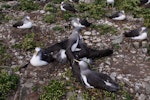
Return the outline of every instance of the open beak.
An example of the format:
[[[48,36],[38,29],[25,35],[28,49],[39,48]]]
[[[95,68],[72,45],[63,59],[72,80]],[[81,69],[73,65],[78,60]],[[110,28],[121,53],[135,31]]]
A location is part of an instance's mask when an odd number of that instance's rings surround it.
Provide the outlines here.
[[[80,61],[76,59],[74,59],[74,61],[79,63]]]

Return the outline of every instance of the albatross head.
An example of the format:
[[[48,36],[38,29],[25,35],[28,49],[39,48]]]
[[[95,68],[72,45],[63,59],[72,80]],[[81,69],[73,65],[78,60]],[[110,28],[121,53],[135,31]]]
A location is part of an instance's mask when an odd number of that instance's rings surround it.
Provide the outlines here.
[[[35,55],[37,56],[41,50],[41,48],[40,47],[36,47],[35,50]]]
[[[119,11],[123,14],[126,12],[123,10]]]

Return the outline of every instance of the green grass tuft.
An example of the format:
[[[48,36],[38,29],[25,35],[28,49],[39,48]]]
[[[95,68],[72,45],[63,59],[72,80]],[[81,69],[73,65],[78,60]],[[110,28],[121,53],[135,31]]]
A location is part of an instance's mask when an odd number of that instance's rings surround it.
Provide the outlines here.
[[[43,92],[41,96],[40,94],[40,100],[59,100],[64,94],[65,96],[65,92],[64,83],[56,80],[51,80],[49,84],[49,85],[44,87],[44,92]]]
[[[18,76],[13,74],[14,75],[9,75],[5,70],[1,70],[0,73],[0,93],[1,97],[0,95],[0,100],[5,100],[8,95],[9,95],[11,91],[16,89],[19,82],[19,77]]]

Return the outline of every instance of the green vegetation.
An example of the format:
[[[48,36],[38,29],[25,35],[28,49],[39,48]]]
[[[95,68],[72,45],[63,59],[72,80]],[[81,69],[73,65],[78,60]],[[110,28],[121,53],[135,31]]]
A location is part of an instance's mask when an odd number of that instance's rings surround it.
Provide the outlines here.
[[[150,28],[150,9],[148,8],[140,7],[139,4],[139,0],[127,0],[121,1],[123,0],[118,0],[115,7],[120,10],[125,10],[126,13],[130,13],[134,15],[135,18],[144,18],[144,25]]]
[[[51,0],[52,3],[56,4],[60,4],[63,0]]]
[[[27,51],[28,50],[32,50],[33,49],[38,45],[39,45],[35,40],[34,42],[35,34],[33,33],[29,34],[26,34],[25,38],[24,39],[21,43],[13,45],[14,49],[15,48],[23,49]]]
[[[82,4],[78,5],[78,9],[80,13],[84,15],[84,17],[95,18],[95,19],[99,19],[103,16],[105,12],[104,13],[103,5],[99,4],[90,4],[80,3]],[[80,16],[81,16],[81,15],[80,14]]]
[[[39,5],[32,0],[19,0],[20,2],[20,4],[19,9],[22,10],[30,11],[34,10],[38,10],[39,9]]]
[[[53,14],[46,14],[44,17],[44,21],[47,23],[54,23],[56,19],[56,16]]]
[[[60,81],[56,80],[51,80],[49,84],[49,85],[44,87],[44,92],[43,92],[41,96],[40,94],[40,100],[59,100],[64,94],[65,96],[65,90],[64,83]]]
[[[52,28],[54,29],[52,30],[57,31],[63,31],[63,28],[59,26],[56,26]]]
[[[117,29],[114,27],[106,24],[104,25],[94,25],[94,23],[91,27],[96,30],[99,31],[100,34],[103,35],[108,33],[112,34],[116,34],[117,33]]]
[[[50,11],[48,12],[56,13],[57,12],[57,8],[53,5],[55,4],[49,3],[48,2],[44,8],[45,11]]]
[[[8,47],[5,46],[3,42],[4,41],[0,41],[0,59],[1,57],[0,62],[0,66],[3,65],[5,65],[5,62],[9,61],[11,58],[9,54],[7,52]]]
[[[5,100],[8,95],[14,90],[16,89],[19,82],[19,77],[14,74],[11,75],[7,74],[9,73],[4,70],[0,70],[0,93],[1,97],[0,95],[0,100]]]
[[[1,5],[0,9],[7,9],[11,8],[11,6],[7,4],[2,4],[4,5]]]

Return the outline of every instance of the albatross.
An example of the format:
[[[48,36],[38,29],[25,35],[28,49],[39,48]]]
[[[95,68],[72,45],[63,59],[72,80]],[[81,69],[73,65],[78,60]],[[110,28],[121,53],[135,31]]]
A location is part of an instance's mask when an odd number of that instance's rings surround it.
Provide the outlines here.
[[[126,18],[126,16],[124,10],[122,10],[120,11],[115,13],[108,17],[111,18],[113,20],[118,20],[119,21],[127,19]]]
[[[111,92],[115,92],[119,90],[120,89],[119,85],[115,82],[106,74],[101,73],[94,71],[93,71],[88,68],[88,64],[87,63],[83,61],[79,61],[75,59],[73,60],[76,62],[77,62],[80,68],[80,75],[82,82],[85,86],[87,88],[94,88],[101,89]]]
[[[54,59],[51,54],[49,54],[45,53],[45,51],[39,47],[36,47],[35,50],[35,52],[32,57],[30,61],[31,65],[36,66],[34,67],[38,67],[46,65],[49,63],[54,61]]]
[[[147,38],[148,29],[145,27],[139,27],[141,28],[134,29],[128,32],[125,32],[124,35],[126,37],[131,37],[131,39],[136,40],[143,40]]]
[[[15,27],[21,29],[27,29],[32,27],[32,23],[29,16],[25,16],[25,18],[24,18],[20,21],[19,21],[14,24],[13,23],[13,27]]]
[[[75,28],[78,27],[85,28],[83,27],[88,27],[92,24],[85,19],[75,18],[73,18],[71,22],[71,23]]]
[[[60,7],[62,11],[70,11],[75,13],[76,12],[78,11],[70,4],[65,2],[61,2],[61,6]]]

